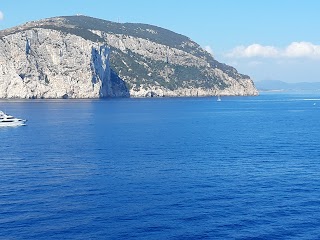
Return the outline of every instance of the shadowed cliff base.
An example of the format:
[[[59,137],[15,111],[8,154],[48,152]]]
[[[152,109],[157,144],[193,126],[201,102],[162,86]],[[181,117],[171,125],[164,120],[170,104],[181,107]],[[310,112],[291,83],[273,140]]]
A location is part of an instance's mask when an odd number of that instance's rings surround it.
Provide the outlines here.
[[[111,80],[111,85],[112,93],[113,93],[112,97],[122,97],[129,98],[130,96],[130,92],[125,81],[118,76],[112,68],[110,76]]]

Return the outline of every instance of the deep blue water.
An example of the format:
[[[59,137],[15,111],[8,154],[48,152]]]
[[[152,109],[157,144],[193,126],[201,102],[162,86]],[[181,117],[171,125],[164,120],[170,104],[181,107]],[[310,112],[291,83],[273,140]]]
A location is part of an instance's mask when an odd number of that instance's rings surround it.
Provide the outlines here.
[[[320,239],[320,233],[320,97],[316,95],[270,95],[255,97],[224,97],[220,103],[213,98],[118,99],[94,100],[50,100],[0,101],[0,109],[17,117],[29,119],[27,126],[15,128],[0,128],[0,239],[208,239]]]

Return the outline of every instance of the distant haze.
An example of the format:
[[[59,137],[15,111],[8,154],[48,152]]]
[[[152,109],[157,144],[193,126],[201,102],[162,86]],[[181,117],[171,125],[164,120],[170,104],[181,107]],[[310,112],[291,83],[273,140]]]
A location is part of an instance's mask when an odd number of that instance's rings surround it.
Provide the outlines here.
[[[277,80],[265,80],[263,81],[259,81],[255,82],[255,85],[259,91],[320,91],[320,82],[306,82],[292,83],[288,83],[283,81]]]

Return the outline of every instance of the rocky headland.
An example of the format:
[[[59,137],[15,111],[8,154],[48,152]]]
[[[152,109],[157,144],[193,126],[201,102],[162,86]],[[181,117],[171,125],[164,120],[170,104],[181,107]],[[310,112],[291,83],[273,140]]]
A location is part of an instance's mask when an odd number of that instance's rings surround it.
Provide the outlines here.
[[[259,94],[249,76],[238,73],[235,68],[218,62],[207,52],[187,37],[162,28],[145,24],[129,23],[117,23],[80,15],[74,16],[59,17],[30,22],[20,26],[0,31],[0,98],[91,98],[114,97],[156,97],[234,95],[243,96]]]

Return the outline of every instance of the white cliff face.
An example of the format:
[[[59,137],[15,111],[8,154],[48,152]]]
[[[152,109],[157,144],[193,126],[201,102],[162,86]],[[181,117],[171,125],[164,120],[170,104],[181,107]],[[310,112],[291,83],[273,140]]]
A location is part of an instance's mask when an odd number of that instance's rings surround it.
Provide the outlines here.
[[[179,88],[175,90],[170,90],[166,88],[159,86],[148,87],[142,86],[137,90],[130,89],[130,96],[138,98],[145,97],[195,97],[218,96],[254,96],[258,94],[257,90],[252,86],[251,81],[248,81],[248,79],[244,79],[242,82],[240,88],[238,84],[235,84],[223,90],[219,90],[214,88],[196,88],[192,87],[188,88]]]
[[[250,95],[258,95],[257,91],[249,77],[241,74],[231,67],[221,64],[216,61],[195,43],[185,37],[166,30],[150,26],[147,28],[143,25],[123,25],[83,16],[77,17],[62,17],[33,22],[14,28],[0,31],[0,98],[89,98],[112,97],[152,97],[175,96]]]
[[[207,67],[208,63],[203,59],[195,56],[191,54],[176,48],[171,48],[162,44],[156,43],[146,39],[131,37],[133,36],[126,36],[122,34],[118,34],[112,35],[110,34],[106,36],[106,40],[109,45],[119,49],[124,52],[128,50],[156,61],[163,61],[168,59],[171,64],[175,64],[189,66],[196,66]]]
[[[36,29],[20,32],[3,37],[0,41],[0,98],[59,98],[63,97],[76,98],[95,98],[107,96],[112,94],[110,86],[110,77],[109,48],[100,44],[93,43],[78,36],[69,34],[65,34],[55,30],[43,29]]]

